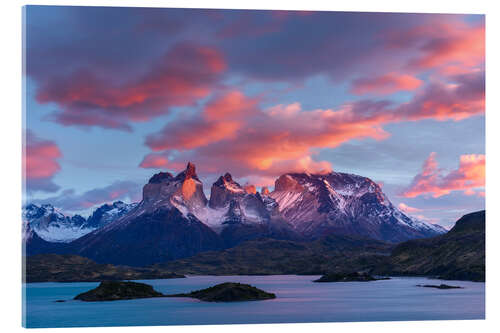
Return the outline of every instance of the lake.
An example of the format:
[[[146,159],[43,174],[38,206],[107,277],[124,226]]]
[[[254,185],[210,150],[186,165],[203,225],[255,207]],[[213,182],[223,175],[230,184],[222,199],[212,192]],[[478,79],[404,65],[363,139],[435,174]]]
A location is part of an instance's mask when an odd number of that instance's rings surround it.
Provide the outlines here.
[[[45,327],[176,325],[264,323],[343,322],[370,321],[447,320],[474,319],[485,319],[485,284],[465,281],[445,281],[411,277],[398,277],[387,280],[367,282],[311,283],[320,276],[275,275],[277,276],[190,276],[184,279],[144,280],[137,281],[152,285],[156,290],[166,294],[183,293],[205,288],[223,282],[236,282],[247,283],[269,292],[275,293],[277,298],[272,300],[249,302],[225,303],[210,303],[188,298],[157,298],[102,302],[84,302],[71,300],[77,294],[94,288],[99,284],[90,282],[72,283],[25,283],[25,326],[30,328]],[[464,289],[443,290],[431,288],[416,287],[417,284],[440,284],[461,285]],[[67,301],[62,303],[54,302],[61,299]]]

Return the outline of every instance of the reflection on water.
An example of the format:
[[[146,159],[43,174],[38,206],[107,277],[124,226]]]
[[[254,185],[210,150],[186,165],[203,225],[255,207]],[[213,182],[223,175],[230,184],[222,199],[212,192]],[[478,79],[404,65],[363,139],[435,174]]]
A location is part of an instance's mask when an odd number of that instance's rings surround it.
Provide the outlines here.
[[[277,299],[254,302],[220,303],[209,303],[187,298],[159,298],[89,303],[70,300],[77,294],[96,287],[99,283],[36,283],[26,284],[26,327],[110,326],[216,324],[249,323],[339,322],[344,321],[364,321],[484,319],[485,307],[485,284],[460,281],[447,281],[443,283],[464,286],[464,289],[441,290],[437,289],[416,287],[417,284],[439,284],[443,281],[420,278],[394,278],[390,280],[367,282],[311,283],[318,276],[194,276],[184,279],[150,280],[140,281],[154,286],[156,290],[166,294],[181,293],[204,288],[223,282],[238,282],[247,283],[277,295]],[[62,304],[55,300],[68,300]]]

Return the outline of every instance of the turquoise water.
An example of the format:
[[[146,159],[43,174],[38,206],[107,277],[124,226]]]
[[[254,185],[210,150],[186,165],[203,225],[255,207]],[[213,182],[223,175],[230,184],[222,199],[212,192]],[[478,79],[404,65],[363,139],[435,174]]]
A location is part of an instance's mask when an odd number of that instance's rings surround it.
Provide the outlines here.
[[[366,282],[322,283],[311,283],[318,276],[281,276],[194,276],[183,279],[151,280],[140,281],[154,286],[156,290],[166,294],[181,293],[204,288],[223,282],[238,282],[247,283],[277,295],[277,299],[254,302],[222,303],[209,303],[187,298],[158,298],[103,302],[84,302],[71,300],[75,295],[96,287],[99,283],[30,283],[25,285],[26,298],[25,305],[26,314],[25,327],[125,326],[260,323],[338,322],[355,321],[447,320],[472,319],[485,319],[485,283],[431,280],[424,278],[394,278],[390,280]],[[437,289],[416,287],[417,284],[439,284],[461,285],[464,289],[441,290]],[[67,301],[63,303],[54,302],[61,299]]]

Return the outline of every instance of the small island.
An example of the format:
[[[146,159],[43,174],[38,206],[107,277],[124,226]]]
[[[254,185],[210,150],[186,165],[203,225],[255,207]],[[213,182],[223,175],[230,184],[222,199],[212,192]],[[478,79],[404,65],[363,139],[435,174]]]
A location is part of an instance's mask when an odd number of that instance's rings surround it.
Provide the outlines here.
[[[231,302],[250,301],[267,300],[276,298],[275,294],[266,292],[262,290],[247,284],[236,283],[230,282],[226,282],[201,290],[194,291],[190,293],[183,294],[169,295],[166,297],[189,297],[198,299],[202,301],[211,302]]]
[[[439,284],[441,285],[417,285],[417,287],[433,288],[440,289],[463,289],[463,287],[458,286],[454,286],[443,284]]]
[[[97,288],[91,290],[80,294],[74,297],[74,299],[88,302],[103,301],[127,300],[141,298],[162,297],[166,296],[161,293],[154,290],[152,286],[146,284],[127,281],[102,281]]]
[[[353,272],[351,273],[329,273],[325,274],[319,279],[312,281],[315,282],[365,282],[381,280],[387,280],[391,279],[388,277],[377,278],[370,275],[366,273]]]

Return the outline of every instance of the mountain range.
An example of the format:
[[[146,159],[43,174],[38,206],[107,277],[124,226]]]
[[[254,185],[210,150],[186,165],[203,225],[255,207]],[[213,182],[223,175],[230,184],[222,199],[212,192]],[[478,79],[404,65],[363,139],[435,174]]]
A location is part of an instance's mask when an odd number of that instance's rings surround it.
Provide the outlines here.
[[[29,225],[30,229],[45,241],[52,242],[68,243],[90,232],[100,228],[127,213],[138,204],[135,203],[127,204],[121,201],[117,201],[110,204],[105,204],[99,207],[86,219],[80,215],[67,216],[50,204],[41,204],[43,205],[29,204],[23,208],[23,221]]]
[[[116,203],[101,206],[87,220],[80,216],[66,217],[47,205],[39,206],[29,205],[25,208],[24,219],[32,238],[26,238],[27,253],[41,253],[36,246],[51,247],[57,241],[60,247],[52,252],[78,254],[101,263],[143,266],[189,257],[201,252],[222,250],[233,247],[244,242],[263,238],[296,241],[313,241],[327,236],[363,238],[392,243],[440,235],[446,232],[442,227],[420,221],[406,215],[391,203],[378,184],[368,178],[350,174],[333,172],[326,174],[291,173],[280,176],[276,181],[274,191],[264,188],[258,193],[254,186],[242,186],[228,173],[223,175],[212,185],[209,199],[204,195],[203,184],[197,175],[195,166],[189,162],[186,169],[175,176],[167,172],[160,172],[151,177],[143,189],[143,197],[140,203],[132,204]]]
[[[144,267],[127,267],[122,265],[98,264],[89,259],[73,254],[60,255],[42,254],[28,256],[25,261],[25,277],[28,282],[37,282],[55,281],[64,282],[124,279],[153,279],[177,277],[179,273],[193,275],[254,275],[287,274],[317,275],[328,274],[350,274],[354,272],[362,272],[366,274],[400,276],[400,275],[437,277],[441,279],[485,281],[485,210],[464,215],[448,233],[430,238],[411,240],[397,244],[393,244],[361,237],[329,235],[313,241],[300,241],[269,239],[258,239],[244,242],[228,249],[202,252],[190,257]]]

